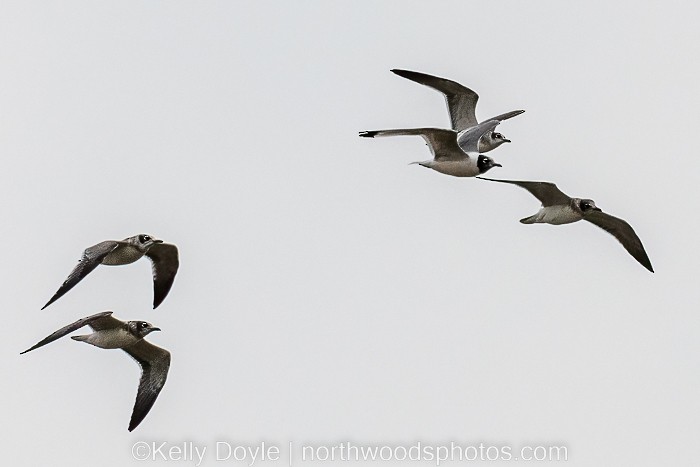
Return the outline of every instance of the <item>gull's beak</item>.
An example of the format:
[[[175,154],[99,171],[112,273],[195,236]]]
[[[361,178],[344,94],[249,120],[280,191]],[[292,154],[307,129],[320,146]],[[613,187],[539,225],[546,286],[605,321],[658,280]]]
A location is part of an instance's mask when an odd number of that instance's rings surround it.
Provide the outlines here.
[[[498,163],[495,163],[494,161],[493,166],[496,167],[502,167],[502,165]]]
[[[507,143],[511,143],[511,140],[507,139],[504,139],[504,142]]]
[[[593,208],[594,211],[602,212],[602,209],[601,209],[597,207]]]
[[[149,329],[153,332],[154,331],[161,331],[161,329],[157,327],[153,327]]]
[[[163,243],[163,240],[155,239],[152,241],[155,243]]]

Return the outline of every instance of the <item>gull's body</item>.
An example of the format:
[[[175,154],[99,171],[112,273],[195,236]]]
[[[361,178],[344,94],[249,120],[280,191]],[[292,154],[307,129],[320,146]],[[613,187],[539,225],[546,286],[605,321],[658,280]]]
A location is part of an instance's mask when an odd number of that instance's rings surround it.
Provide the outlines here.
[[[400,76],[431,88],[442,93],[446,101],[453,130],[458,133],[457,140],[459,146],[464,147],[467,138],[465,131],[479,124],[475,112],[479,97],[476,92],[454,81],[418,72],[393,68],[392,72]],[[490,131],[479,138],[478,151],[484,153],[492,150],[510,141],[500,133]],[[484,121],[494,120],[502,121],[521,114],[525,110],[516,110],[490,118]]]
[[[584,218],[584,214],[580,207],[581,198],[572,198],[570,205],[558,205],[545,207],[541,207],[537,214],[534,215],[522,220],[522,223],[528,224],[533,223],[546,223],[554,225],[560,225],[575,222]]]
[[[484,134],[493,130],[500,122],[493,120],[478,125],[466,131],[465,145],[466,149],[460,147],[457,143],[457,134],[454,130],[431,128],[367,131],[359,133],[361,137],[389,136],[400,135],[417,135],[423,137],[432,152],[433,159],[414,163],[434,170],[441,173],[458,177],[473,177],[484,173],[493,167],[502,167],[490,158],[479,154],[478,148],[479,140]]]
[[[598,208],[593,200],[581,198],[572,198],[560,191],[554,183],[547,182],[502,180],[478,177],[485,180],[516,185],[526,189],[542,203],[540,210],[535,214],[519,221],[524,224],[545,223],[555,225],[565,224],[585,220],[594,224],[616,237],[625,249],[642,265],[650,272],[654,272],[650,261],[641,241],[633,229],[626,221],[603,212]]]
[[[144,340],[145,336],[160,329],[144,321],[121,321],[111,316],[111,311],[99,313],[79,320],[58,330],[30,348],[21,353],[23,354],[54,341],[86,325],[90,326],[95,331],[88,335],[72,336],[74,340],[84,342],[103,349],[122,349],[140,364],[142,372],[136,399],[128,429],[130,431],[136,428],[149,412],[165,383],[169,369],[171,357],[169,352]]]
[[[154,289],[154,310],[164,299],[170,290],[179,266],[179,257],[177,247],[156,239],[149,235],[141,234],[118,241],[108,240],[87,248],[84,252],[78,264],[51,299],[44,305],[43,310],[70,290],[99,265],[124,265],[132,263],[145,256],[151,260]]]

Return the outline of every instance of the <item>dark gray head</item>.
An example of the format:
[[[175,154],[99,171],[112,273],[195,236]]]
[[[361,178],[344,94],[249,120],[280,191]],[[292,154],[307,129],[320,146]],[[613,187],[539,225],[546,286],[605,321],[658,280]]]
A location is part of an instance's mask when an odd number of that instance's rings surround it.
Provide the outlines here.
[[[487,152],[492,150],[496,148],[505,143],[509,143],[512,142],[502,134],[498,132],[489,132],[481,137],[479,141],[479,152]]]
[[[594,201],[590,199],[580,199],[578,203],[578,205],[581,211],[585,214],[586,212],[595,211],[602,211],[601,209],[597,207]]]
[[[155,327],[150,323],[143,321],[128,321],[127,323],[129,331],[131,334],[139,338],[142,338],[154,331],[161,331],[161,328]]]
[[[494,167],[503,167],[499,164],[494,162],[489,156],[479,155],[477,160],[477,164],[480,174],[482,174]]]
[[[503,134],[496,132],[492,132],[491,137],[493,141],[498,143],[498,145],[505,143],[509,143],[512,142],[503,135]]]
[[[143,252],[147,251],[154,245],[159,243],[163,243],[163,241],[157,239],[150,235],[146,234],[140,234],[135,236],[127,238],[125,241],[134,246]]]

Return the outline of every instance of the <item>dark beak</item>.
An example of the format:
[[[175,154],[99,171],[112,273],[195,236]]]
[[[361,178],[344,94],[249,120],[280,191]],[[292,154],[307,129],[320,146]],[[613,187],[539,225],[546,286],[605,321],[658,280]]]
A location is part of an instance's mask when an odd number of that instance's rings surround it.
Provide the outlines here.
[[[502,165],[498,163],[495,163],[495,162],[491,165],[494,167],[502,167]]]
[[[156,331],[161,331],[161,329],[157,327],[152,327],[154,328],[150,328],[151,332]]]
[[[511,140],[507,139],[504,139],[504,142],[507,143],[511,143]]]
[[[163,243],[163,240],[156,239],[152,240],[155,242],[153,243]]]
[[[602,212],[602,210],[600,208],[596,207],[592,209],[595,211]]]

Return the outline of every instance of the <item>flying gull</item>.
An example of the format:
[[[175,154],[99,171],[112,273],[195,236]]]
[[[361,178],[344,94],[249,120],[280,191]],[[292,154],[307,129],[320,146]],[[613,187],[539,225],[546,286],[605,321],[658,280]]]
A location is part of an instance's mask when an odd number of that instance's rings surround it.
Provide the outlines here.
[[[41,308],[44,309],[57,300],[76,285],[100,264],[109,265],[123,265],[132,263],[144,256],[148,257],[152,263],[152,272],[154,288],[154,294],[153,309],[157,308],[167,295],[172,285],[179,266],[178,248],[174,245],[169,244],[145,234],[141,234],[118,241],[110,240],[101,242],[85,250],[78,264],[51,299]]]
[[[458,131],[458,144],[462,146],[466,137],[462,135],[464,131],[475,126],[479,123],[475,113],[479,97],[476,92],[454,81],[418,72],[393,68],[392,72],[400,76],[439,91],[444,95],[446,101],[453,130]],[[480,137],[478,150],[482,153],[490,151],[510,141],[500,133],[490,132]],[[491,118],[486,121],[493,120],[502,121],[522,114],[525,110],[515,110]]]
[[[144,321],[122,321],[113,317],[111,311],[105,311],[79,320],[58,330],[20,354],[23,354],[54,341],[86,325],[90,326],[94,332],[87,335],[72,336],[72,340],[81,341],[105,349],[121,349],[135,359],[141,367],[142,372],[135,403],[128,429],[132,431],[138,426],[150,411],[166,381],[171,359],[170,353],[166,350],[147,342],[144,337],[154,331],[160,331],[160,329]]]
[[[478,150],[480,138],[485,134],[492,131],[500,122],[496,120],[491,120],[477,125],[465,131],[462,136],[464,145],[460,147],[457,143],[457,132],[447,129],[427,128],[365,131],[358,134],[362,137],[367,137],[405,135],[419,135],[425,140],[431,151],[434,159],[415,163],[445,174],[460,177],[471,177],[482,174],[494,167],[502,167],[493,161],[490,157],[479,154]]]
[[[572,223],[583,219],[596,225],[614,236],[622,245],[640,264],[653,273],[653,268],[641,241],[633,229],[626,221],[603,212],[598,208],[593,200],[581,198],[572,198],[560,191],[555,184],[550,182],[501,180],[478,177],[484,180],[517,185],[527,190],[543,204],[541,208],[536,214],[519,220],[523,224],[546,223],[556,225]]]

